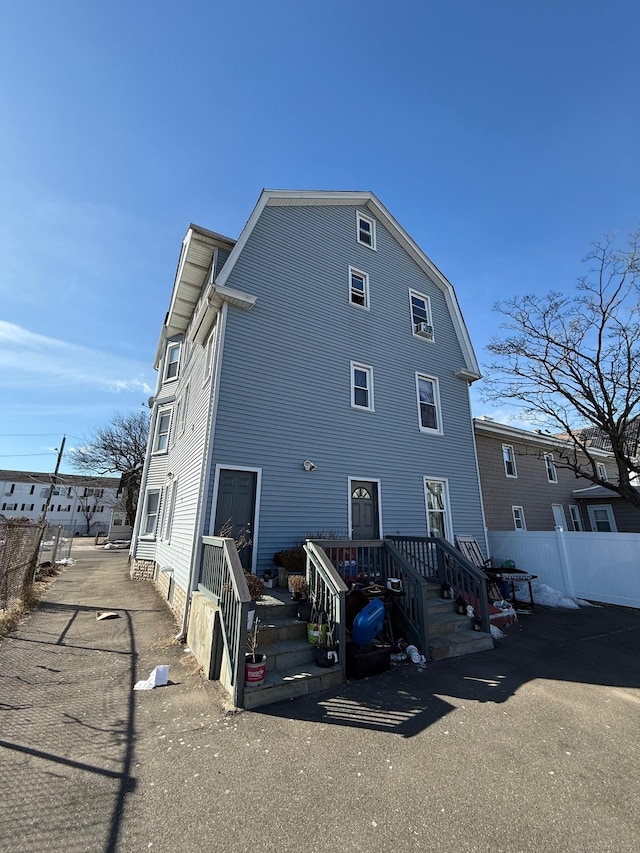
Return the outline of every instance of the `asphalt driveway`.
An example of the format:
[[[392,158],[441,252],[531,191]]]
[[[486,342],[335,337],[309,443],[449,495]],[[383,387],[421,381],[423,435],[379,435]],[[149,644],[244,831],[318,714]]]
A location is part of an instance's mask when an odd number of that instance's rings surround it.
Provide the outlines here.
[[[76,548],[77,563],[61,574],[39,607],[10,637],[0,641],[0,851],[18,851],[314,851],[636,851],[640,849],[640,613],[607,607],[556,612],[539,607],[533,615],[524,615],[495,651],[430,665],[422,672],[407,662],[388,675],[344,685],[339,691],[288,701],[253,712],[227,715],[221,690],[200,678],[191,656],[172,640],[177,628],[151,585],[128,580],[125,554],[85,548]],[[170,664],[170,685],[141,693],[131,688],[158,664]],[[114,609],[118,618],[99,621],[96,613]]]

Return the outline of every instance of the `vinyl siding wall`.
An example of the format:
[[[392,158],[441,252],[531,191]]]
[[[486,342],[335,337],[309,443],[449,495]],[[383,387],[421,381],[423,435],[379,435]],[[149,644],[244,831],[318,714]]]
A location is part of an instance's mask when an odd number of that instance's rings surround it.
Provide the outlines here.
[[[140,559],[155,559],[160,570],[172,570],[175,583],[184,589],[188,586],[190,567],[196,544],[196,528],[204,457],[210,409],[211,377],[205,378],[206,347],[195,343],[182,350],[178,380],[160,385],[155,408],[162,409],[167,401],[171,401],[173,411],[169,439],[169,450],[167,454],[151,455],[146,488],[161,488],[162,492],[155,540],[139,539],[135,556]],[[170,541],[161,539],[169,492],[167,476],[170,471],[177,479],[177,492]],[[180,425],[182,407],[187,386],[189,390],[185,427],[182,431]]]
[[[586,507],[572,495],[572,491],[590,486],[589,481],[577,478],[571,471],[556,466],[558,483],[549,483],[544,458],[551,449],[521,442],[510,438],[477,434],[476,438],[486,520],[488,530],[505,531],[514,529],[512,505],[520,506],[524,509],[526,528],[530,531],[553,530],[555,526],[552,504],[561,504],[564,510],[567,530],[573,530],[569,509],[569,505],[578,505],[584,530],[591,530]],[[517,478],[506,477],[502,449],[503,444],[513,445],[515,455]],[[615,467],[607,464],[609,475],[613,480],[615,474]],[[615,505],[619,499],[599,501]]]
[[[249,312],[229,308],[212,461],[224,467],[251,466],[262,469],[257,569],[270,565],[274,551],[311,532],[328,529],[347,533],[349,506],[348,477],[380,479],[383,534],[426,535],[426,518],[423,476],[448,479],[454,531],[484,536],[467,385],[453,374],[465,366],[444,296],[378,222],[376,252],[356,243],[356,208],[348,206],[266,207],[226,285],[257,295],[256,306]],[[415,371],[438,378],[444,435],[423,434],[419,430]],[[350,408],[350,361],[358,361],[373,367],[375,413]],[[409,288],[430,296],[435,343],[411,335]],[[369,274],[370,311],[349,304],[349,265]],[[305,458],[315,462],[317,471],[303,471]],[[209,523],[213,512],[211,493],[208,504]]]

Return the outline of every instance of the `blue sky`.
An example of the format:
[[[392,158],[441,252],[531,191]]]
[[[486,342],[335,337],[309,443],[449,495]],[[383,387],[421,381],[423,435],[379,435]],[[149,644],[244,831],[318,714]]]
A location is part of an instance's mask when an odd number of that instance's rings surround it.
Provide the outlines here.
[[[371,189],[453,283],[481,365],[488,360],[485,347],[500,322],[493,302],[513,294],[572,288],[590,243],[616,229],[626,234],[640,226],[640,160],[639,57],[640,5],[634,0],[407,0],[399,3],[328,0],[324,3],[180,1],[87,3],[80,0],[4,3],[0,33],[0,312],[0,468],[51,471],[62,434],[70,447],[117,412],[139,409],[156,385],[152,363],[183,236],[190,221],[236,238],[263,188]],[[491,413],[474,392],[474,414]]]

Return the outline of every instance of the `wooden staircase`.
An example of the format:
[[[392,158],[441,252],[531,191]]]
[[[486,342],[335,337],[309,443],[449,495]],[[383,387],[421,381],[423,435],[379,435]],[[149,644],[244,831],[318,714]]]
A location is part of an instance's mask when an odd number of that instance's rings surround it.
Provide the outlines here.
[[[282,700],[310,694],[340,685],[343,681],[342,667],[321,668],[315,664],[314,649],[307,639],[307,625],[296,618],[297,604],[292,601],[287,590],[270,588],[256,604],[256,614],[260,621],[258,651],[267,655],[266,679],[262,686],[244,688],[244,707],[248,710]],[[427,607],[430,631],[430,649],[420,651],[433,661],[494,649],[494,641],[489,633],[472,631],[469,617],[455,613],[455,601],[441,598],[440,585],[430,584]]]
[[[427,603],[428,624],[430,639],[430,646],[428,658],[435,661],[478,652],[494,648],[494,642],[490,633],[474,631],[471,626],[471,619],[465,615],[460,615],[455,612],[455,601],[441,598],[441,585],[429,584]]]
[[[260,621],[258,651],[268,656],[265,683],[258,687],[244,687],[244,709],[252,709],[278,701],[314,693],[331,687],[335,687],[343,682],[343,670],[339,664],[326,669],[316,666],[314,647],[307,641],[307,625],[296,618],[297,606],[286,589],[267,589],[263,596],[256,604],[256,614]]]

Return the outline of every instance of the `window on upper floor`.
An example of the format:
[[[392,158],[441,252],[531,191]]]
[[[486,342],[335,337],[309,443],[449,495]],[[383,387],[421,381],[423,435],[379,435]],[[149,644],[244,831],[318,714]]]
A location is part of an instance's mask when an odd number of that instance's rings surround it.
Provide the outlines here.
[[[151,538],[155,537],[160,503],[161,489],[149,489],[146,494],[141,529],[141,536]]]
[[[162,453],[167,452],[172,410],[169,408],[160,411],[157,419],[152,453]]]
[[[369,279],[368,274],[349,266],[349,281],[350,303],[366,309],[369,309]]]
[[[512,445],[503,444],[502,447],[503,459],[506,477],[515,478],[517,477],[517,473],[514,449]]]
[[[442,434],[442,427],[440,414],[439,391],[437,379],[416,372],[416,386],[420,431],[438,434]]]
[[[547,474],[548,482],[553,483],[557,483],[558,479],[556,467],[553,458],[553,454],[545,454],[544,457],[546,472]]]
[[[598,477],[603,481],[608,481],[608,475],[605,463],[600,462],[596,462],[596,468]]]
[[[375,220],[358,211],[356,212],[357,234],[357,242],[370,248],[376,251],[376,225]]]
[[[526,525],[525,520],[524,511],[523,507],[519,506],[512,506],[512,512],[514,524],[514,529],[526,531]]]
[[[181,347],[180,343],[169,343],[167,347],[165,362],[164,376],[163,381],[169,381],[177,378],[179,369],[180,351]]]
[[[371,366],[351,362],[351,403],[352,407],[364,410],[374,411],[373,388],[373,370]]]
[[[415,291],[409,290],[412,332],[415,336],[432,341],[434,340],[434,332],[432,323],[430,301],[429,297],[423,295]]]
[[[211,375],[212,371],[214,356],[217,334],[217,323],[213,328],[206,343],[205,367],[204,374],[204,381],[206,382]]]

